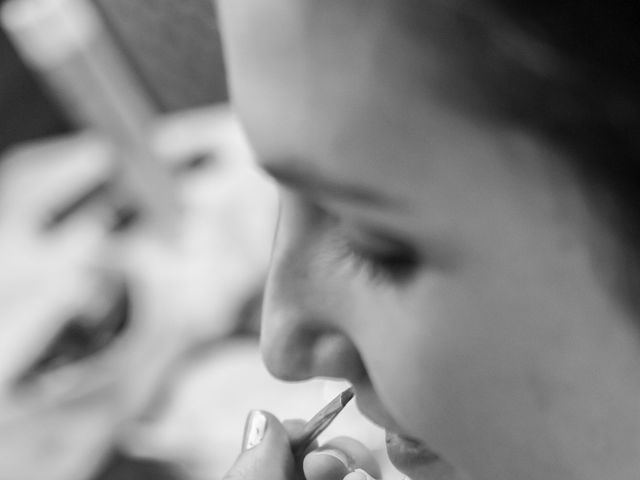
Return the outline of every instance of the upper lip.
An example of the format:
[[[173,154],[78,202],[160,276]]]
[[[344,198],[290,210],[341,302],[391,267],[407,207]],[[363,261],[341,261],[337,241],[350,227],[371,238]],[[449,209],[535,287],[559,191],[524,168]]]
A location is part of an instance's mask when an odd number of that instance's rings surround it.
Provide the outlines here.
[[[356,393],[355,398],[358,408],[363,415],[382,428],[388,431],[393,432],[408,438],[412,438],[406,432],[396,421],[386,409],[375,394],[372,389],[365,386],[358,386],[354,385],[354,389]]]
[[[359,389],[355,386],[353,387],[356,392],[356,402],[361,413],[368,418],[374,423],[385,429],[387,436],[387,443],[389,440],[389,434],[396,435],[401,438],[404,443],[419,451],[424,458],[428,457],[430,461],[437,460],[442,460],[442,457],[423,442],[423,441],[408,433],[406,429],[402,428],[384,406],[375,393],[372,388],[363,387]]]

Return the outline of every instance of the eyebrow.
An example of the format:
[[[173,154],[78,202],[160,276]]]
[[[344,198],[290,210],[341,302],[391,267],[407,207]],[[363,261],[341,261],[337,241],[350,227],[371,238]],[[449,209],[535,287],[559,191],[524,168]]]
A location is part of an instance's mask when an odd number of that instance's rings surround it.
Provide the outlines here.
[[[366,186],[347,183],[339,180],[329,179],[318,173],[301,168],[274,163],[262,165],[263,170],[281,184],[287,187],[301,192],[309,196],[327,197],[334,200],[372,207],[383,207],[387,208],[399,206],[402,202],[397,199],[389,197],[384,194]]]

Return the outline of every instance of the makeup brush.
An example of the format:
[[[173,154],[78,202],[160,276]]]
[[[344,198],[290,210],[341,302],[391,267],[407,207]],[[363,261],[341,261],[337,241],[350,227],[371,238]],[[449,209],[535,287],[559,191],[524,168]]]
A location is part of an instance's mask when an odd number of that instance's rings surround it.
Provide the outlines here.
[[[330,402],[310,419],[304,426],[302,430],[291,442],[291,448],[293,453],[296,458],[300,458],[313,442],[332,422],[354,396],[353,388],[349,387]]]

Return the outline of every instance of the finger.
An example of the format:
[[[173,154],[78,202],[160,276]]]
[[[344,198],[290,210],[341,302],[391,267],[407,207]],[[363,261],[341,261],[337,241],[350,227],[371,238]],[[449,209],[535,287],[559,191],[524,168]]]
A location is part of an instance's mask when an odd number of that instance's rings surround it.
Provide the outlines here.
[[[307,480],[340,480],[355,469],[355,461],[341,450],[328,447],[321,447],[306,455],[303,462],[303,470]]]
[[[380,469],[377,460],[370,450],[357,440],[347,437],[338,437],[331,440],[319,448],[306,455],[303,464],[304,473],[308,480],[331,480],[340,479],[359,468],[364,470],[374,477],[380,478]]]
[[[371,476],[368,472],[362,469],[359,468],[345,476],[343,480],[376,480],[375,478]]]
[[[302,478],[301,472],[296,466],[290,447],[288,434],[284,427],[272,414],[262,411],[252,411],[247,420],[242,446],[242,452],[230,470],[225,476],[225,480],[261,480],[265,478],[272,480],[298,480]]]
[[[359,441],[350,437],[342,436],[331,439],[322,446],[326,448],[332,448],[344,452],[351,460],[355,468],[359,468],[365,470],[374,477],[380,478],[381,474],[380,467],[378,461],[369,448]]]
[[[282,422],[288,434],[290,442],[295,439],[300,438],[302,431],[307,422],[301,419],[289,419]],[[319,447],[316,439],[311,444],[303,453],[302,457],[304,457],[305,454]],[[302,458],[298,460],[302,461]]]
[[[306,422],[302,419],[286,419],[282,423],[290,438],[292,438],[300,434],[303,429]]]

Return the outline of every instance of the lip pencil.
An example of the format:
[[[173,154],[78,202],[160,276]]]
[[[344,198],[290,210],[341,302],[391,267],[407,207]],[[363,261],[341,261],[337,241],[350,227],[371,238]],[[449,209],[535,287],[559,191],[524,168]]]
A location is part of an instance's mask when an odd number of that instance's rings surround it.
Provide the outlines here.
[[[328,427],[354,396],[354,392],[351,386],[336,397],[310,419],[304,426],[302,430],[291,442],[292,453],[298,459],[320,434]]]

